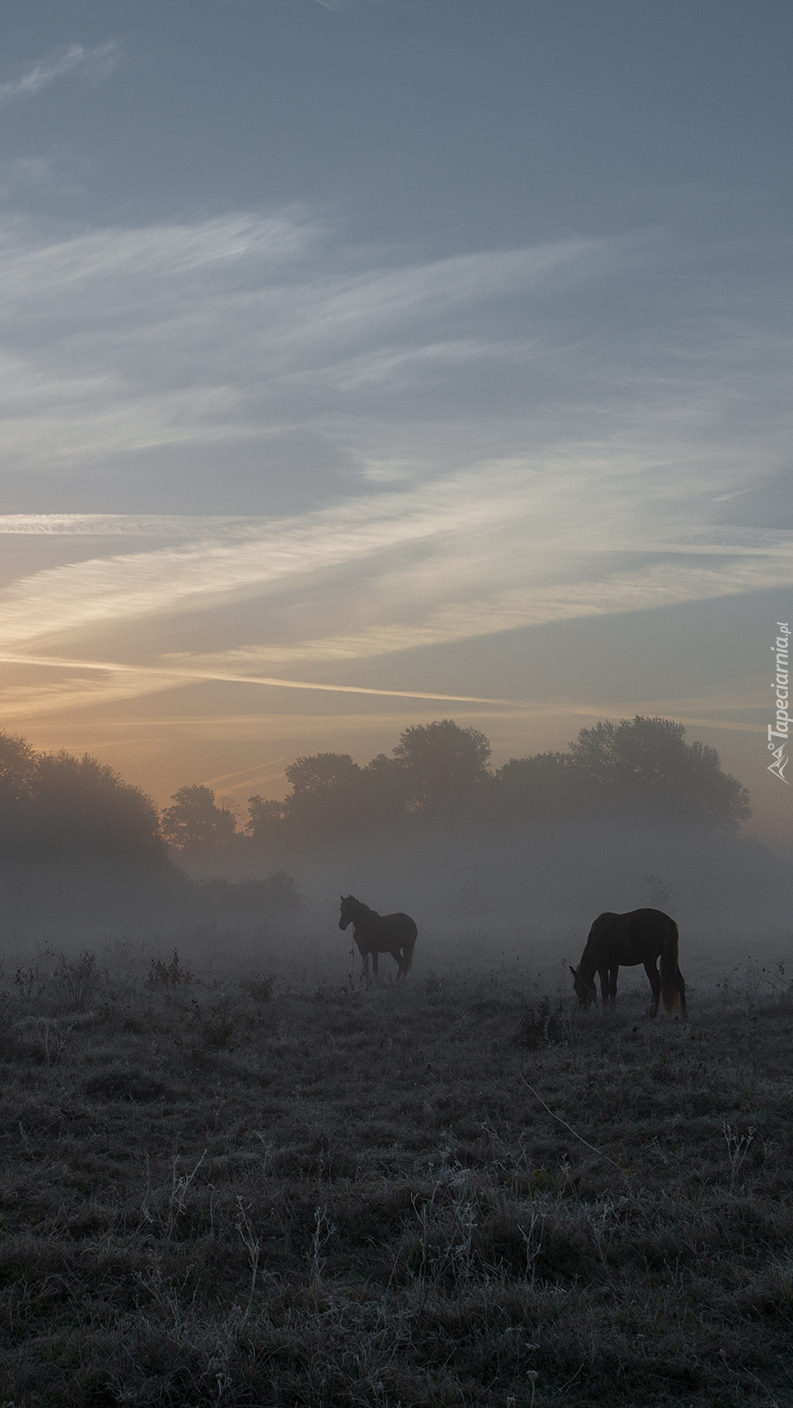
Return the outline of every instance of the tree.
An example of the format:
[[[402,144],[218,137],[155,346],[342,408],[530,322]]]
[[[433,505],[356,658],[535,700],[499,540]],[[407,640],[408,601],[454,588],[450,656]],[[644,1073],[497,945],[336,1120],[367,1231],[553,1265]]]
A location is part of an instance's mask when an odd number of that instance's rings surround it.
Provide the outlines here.
[[[366,767],[362,768],[358,784],[358,803],[361,817],[367,826],[392,829],[405,821],[408,813],[409,788],[406,784],[408,779],[404,769],[397,758],[380,753],[373,758]]]
[[[569,755],[557,751],[527,757],[511,759],[496,772],[494,794],[497,813],[509,821],[527,820],[573,812],[584,800],[586,788]]]
[[[33,794],[38,767],[39,756],[31,746],[21,737],[0,733],[0,805],[4,808],[17,804],[24,799],[29,799]]]
[[[182,787],[171,797],[174,805],[164,810],[162,816],[162,831],[167,840],[178,849],[219,847],[228,844],[236,831],[236,818],[230,810],[216,805],[214,792],[207,786],[195,784]]]
[[[360,771],[359,765],[354,762],[349,754],[321,753],[315,755],[300,757],[285,769],[287,780],[292,786],[294,798],[320,797],[348,786]]]
[[[462,727],[448,719],[424,725],[413,725],[404,730],[393,752],[402,775],[408,806],[414,811],[426,813],[447,813],[455,807],[468,806],[481,798],[483,788],[490,777],[486,766],[492,751],[487,737],[474,727]]]
[[[284,813],[284,802],[276,800],[266,800],[257,794],[248,798],[249,817],[245,827],[246,833],[255,840],[268,842],[277,840],[282,833]]]
[[[664,819],[705,825],[732,834],[751,814],[748,791],[733,777],[722,772],[718,752],[708,744],[685,742],[685,726],[670,720],[637,716],[633,720],[601,721],[589,729],[582,729],[570,748],[573,766],[583,781],[593,786],[601,797],[623,807],[638,808]]]
[[[284,822],[286,831],[297,839],[318,839],[324,836],[330,837],[355,828],[358,815],[358,785],[361,769],[348,754],[321,753],[300,757],[285,769],[286,777],[292,788],[292,793],[284,802]]]
[[[125,783],[112,768],[86,754],[81,760],[63,751],[53,754],[36,752],[24,739],[0,733],[0,832],[4,854],[50,859],[66,856],[88,860],[165,861],[166,853],[161,839],[156,806],[140,789]]]
[[[166,854],[160,834],[157,809],[153,801],[138,788],[125,783],[113,769],[86,754],[80,759],[60,750],[57,754],[39,754],[35,779],[32,812],[40,850],[47,854],[79,853],[87,857],[128,861],[165,859]]]
[[[685,727],[668,719],[638,717],[618,723],[603,721],[581,731],[567,752],[551,752],[510,760],[493,775],[487,767],[492,751],[484,733],[448,719],[405,728],[390,757],[380,753],[362,768],[347,754],[324,753],[300,757],[285,770],[292,792],[283,802],[251,797],[247,832],[258,840],[302,842],[386,834],[418,817],[447,826],[458,818],[488,826],[497,821],[517,825],[547,819],[593,819],[603,815],[702,827],[733,833],[750,812],[748,794],[738,781],[722,772],[717,752],[706,744],[685,742]]]
[[[38,755],[23,738],[0,733],[0,837],[3,853],[16,852],[30,846],[35,828],[33,814],[33,803],[38,767]]]

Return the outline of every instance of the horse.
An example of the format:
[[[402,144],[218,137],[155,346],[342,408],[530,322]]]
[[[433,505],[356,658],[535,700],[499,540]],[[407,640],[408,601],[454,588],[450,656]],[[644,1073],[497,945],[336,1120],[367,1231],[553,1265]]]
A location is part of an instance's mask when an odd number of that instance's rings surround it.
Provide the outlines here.
[[[661,911],[651,908],[643,908],[622,914],[605,912],[593,922],[578,968],[570,968],[574,981],[574,990],[582,1007],[588,1007],[596,998],[595,973],[599,975],[603,1005],[616,1003],[618,967],[643,964],[652,988],[651,1016],[656,1017],[661,997],[666,1013],[686,1016],[685,984],[678,965],[678,927],[674,920]],[[656,964],[660,956],[660,977]]]
[[[346,898],[342,895],[339,929],[346,930],[351,921],[353,925],[353,937],[361,955],[365,977],[369,982],[369,959],[371,955],[374,977],[378,978],[378,962],[380,953],[390,953],[398,964],[397,979],[404,979],[410,970],[414,946],[418,931],[414,920],[404,912],[382,916],[351,895]]]

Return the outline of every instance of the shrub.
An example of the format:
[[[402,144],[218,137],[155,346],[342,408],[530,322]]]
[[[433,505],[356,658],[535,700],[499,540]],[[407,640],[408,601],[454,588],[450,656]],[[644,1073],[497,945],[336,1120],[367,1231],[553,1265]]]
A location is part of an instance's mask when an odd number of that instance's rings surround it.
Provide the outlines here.
[[[178,951],[175,947],[170,963],[166,964],[164,960],[157,958],[151,960],[150,971],[146,981],[148,987],[153,989],[162,988],[169,990],[192,983],[194,979],[192,973],[180,966]]]

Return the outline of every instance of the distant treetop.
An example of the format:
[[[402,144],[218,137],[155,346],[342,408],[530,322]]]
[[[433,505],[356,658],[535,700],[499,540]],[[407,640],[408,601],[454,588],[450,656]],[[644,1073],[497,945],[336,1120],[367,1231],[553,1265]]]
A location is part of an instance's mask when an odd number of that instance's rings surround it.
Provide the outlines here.
[[[173,805],[163,811],[161,824],[163,837],[175,848],[181,850],[221,847],[228,844],[236,830],[236,818],[231,810],[216,804],[214,792],[206,785],[195,784],[182,787],[171,798]]]
[[[722,771],[717,750],[700,742],[686,743],[684,725],[670,720],[638,716],[618,722],[602,721],[581,730],[567,751],[511,759],[494,773],[488,770],[492,747],[483,732],[448,719],[406,727],[390,756],[380,753],[366,766],[358,766],[348,754],[323,753],[299,758],[285,770],[293,791],[282,803],[251,796],[247,833],[265,844],[281,839],[301,843],[409,826],[421,818],[449,824],[515,825],[609,817],[733,834],[750,814],[749,795],[737,780]]]
[[[660,819],[710,827],[726,832],[735,831],[751,814],[749,793],[735,778],[722,772],[718,751],[701,742],[685,743],[685,725],[670,720],[636,715],[633,720],[601,721],[589,729],[582,729],[570,746],[572,765],[579,777],[612,806],[635,812],[655,812]]]
[[[79,759],[63,751],[54,754],[37,752],[23,739],[0,732],[0,838],[4,855],[28,855],[47,859],[74,858],[102,860],[164,862],[168,856],[160,834],[158,814],[154,802],[138,788],[125,783],[113,769],[86,754]]]

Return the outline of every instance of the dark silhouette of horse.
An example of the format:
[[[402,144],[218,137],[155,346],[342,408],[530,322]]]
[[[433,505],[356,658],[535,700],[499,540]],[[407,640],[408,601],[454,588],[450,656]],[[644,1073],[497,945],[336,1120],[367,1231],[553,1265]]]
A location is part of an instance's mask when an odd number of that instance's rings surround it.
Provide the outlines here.
[[[643,908],[623,914],[607,912],[600,915],[592,924],[584,951],[577,969],[571,968],[575,992],[581,1005],[587,1007],[596,998],[595,973],[600,977],[602,1003],[615,1004],[619,967],[643,964],[652,988],[651,1016],[656,1017],[660,998],[667,1013],[686,1015],[685,984],[678,965],[678,927],[674,920],[658,909]],[[660,956],[660,977],[656,964]]]
[[[374,977],[378,978],[378,961],[380,953],[390,953],[398,964],[398,978],[405,978],[411,967],[413,951],[418,931],[414,920],[404,912],[382,916],[351,895],[346,898],[342,895],[339,929],[346,930],[349,924],[353,923],[353,937],[361,955],[365,977],[369,981],[369,959],[371,955]]]

